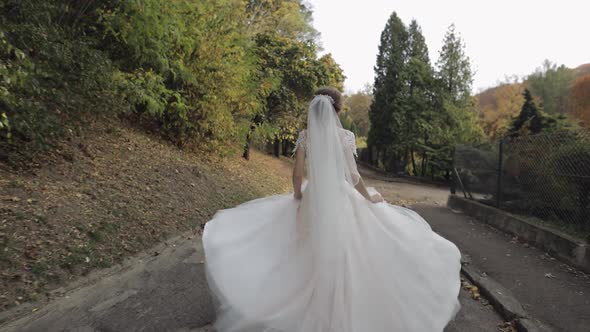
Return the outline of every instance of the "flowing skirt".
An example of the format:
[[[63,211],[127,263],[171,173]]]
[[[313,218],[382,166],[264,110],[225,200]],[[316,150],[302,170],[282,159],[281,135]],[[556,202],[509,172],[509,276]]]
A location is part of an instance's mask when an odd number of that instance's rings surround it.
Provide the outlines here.
[[[433,232],[430,227],[417,213],[405,208],[384,203],[371,204],[351,187],[346,202],[347,217],[333,222],[334,233],[343,241],[333,241],[329,234],[323,233],[324,238],[313,239],[314,226],[305,217],[306,197],[301,201],[295,200],[291,194],[268,197],[248,202],[231,209],[219,211],[205,227],[203,238],[208,280],[217,308],[216,330],[220,332],[345,332],[442,331],[459,309],[458,295],[460,288],[460,253],[455,245]],[[313,241],[319,241],[325,246],[319,246]]]

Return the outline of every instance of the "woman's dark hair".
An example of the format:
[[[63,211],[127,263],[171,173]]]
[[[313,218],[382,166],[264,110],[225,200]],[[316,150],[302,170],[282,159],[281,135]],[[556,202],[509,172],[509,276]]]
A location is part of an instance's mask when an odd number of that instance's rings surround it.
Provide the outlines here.
[[[315,95],[327,95],[331,97],[334,101],[333,105],[337,113],[341,111],[343,107],[343,97],[340,91],[339,92],[336,88],[330,87],[322,87],[318,89],[317,89],[315,93]]]

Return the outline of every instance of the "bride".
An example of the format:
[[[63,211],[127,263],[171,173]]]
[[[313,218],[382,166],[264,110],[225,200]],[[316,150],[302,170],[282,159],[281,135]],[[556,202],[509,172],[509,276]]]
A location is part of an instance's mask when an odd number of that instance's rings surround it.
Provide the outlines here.
[[[217,306],[216,330],[220,332],[345,332],[442,331],[459,309],[458,295],[460,287],[460,253],[455,245],[434,233],[426,222],[412,210],[388,204],[371,188],[366,188],[356,166],[355,159],[356,148],[354,134],[342,128],[337,114],[341,107],[342,95],[332,87],[318,90],[309,106],[307,129],[301,132],[296,145],[296,156],[293,174],[294,193],[257,199],[227,210],[219,211],[205,227],[203,238],[208,281]],[[309,181],[303,184],[304,167]]]

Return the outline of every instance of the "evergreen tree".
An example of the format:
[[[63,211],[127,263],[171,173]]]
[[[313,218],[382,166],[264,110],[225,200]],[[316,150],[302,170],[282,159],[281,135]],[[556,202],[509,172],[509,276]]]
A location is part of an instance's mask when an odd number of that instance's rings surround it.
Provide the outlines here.
[[[448,166],[451,159],[451,145],[478,140],[484,134],[477,122],[476,104],[471,94],[471,87],[473,76],[469,59],[465,54],[463,41],[455,31],[454,24],[448,29],[437,65],[438,69],[436,74],[431,65],[426,44],[419,25],[414,19],[407,28],[394,12],[389,19],[382,33],[375,69],[374,99],[371,105],[369,116],[371,125],[368,137],[369,152],[377,154],[371,156],[371,161],[391,171],[426,175],[426,170],[439,175],[449,176]]]
[[[409,26],[409,59],[406,70],[406,74],[409,89],[406,102],[408,106],[408,111],[406,117],[405,150],[408,151],[412,166],[413,173],[417,175],[417,167],[415,156],[416,146],[424,144],[425,133],[429,131],[434,116],[432,100],[433,94],[433,71],[428,54],[428,49],[420,27],[414,19]]]
[[[471,94],[473,75],[469,58],[465,53],[463,40],[455,30],[455,26],[451,25],[445,35],[437,63],[436,84],[436,93],[435,106],[438,111],[432,134],[434,140],[443,145],[450,145],[475,141],[481,138],[483,133],[477,121],[477,114],[476,101]]]
[[[408,34],[405,26],[394,11],[390,17],[381,35],[381,39],[375,68],[374,99],[369,114],[371,125],[368,140],[369,147],[374,147],[377,153],[377,158],[384,162],[388,166],[390,160],[398,159],[396,149],[390,149],[395,140],[399,138],[401,119],[405,111],[405,106],[403,102],[405,85],[403,76],[407,56]],[[392,152],[388,155],[388,149]]]
[[[527,82],[532,94],[541,98],[540,107],[545,113],[553,115],[566,113],[568,109],[569,94],[574,78],[574,70],[570,69],[563,65],[559,66],[545,59],[542,67],[537,69],[536,72],[527,77]]]
[[[448,29],[443,42],[443,46],[439,54],[439,58],[437,62],[437,66],[438,70],[437,77],[440,81],[441,87],[446,98],[450,99],[451,102],[455,103],[463,101],[471,95],[471,87],[473,79],[473,73],[471,69],[470,60],[465,53],[463,41],[455,30],[455,26],[453,23]]]
[[[528,133],[534,134],[539,133],[542,129],[542,118],[540,113],[537,109],[530,92],[527,88],[523,94],[525,101],[519,114],[513,121],[510,128],[509,132],[511,136],[518,136],[523,132],[523,128]]]

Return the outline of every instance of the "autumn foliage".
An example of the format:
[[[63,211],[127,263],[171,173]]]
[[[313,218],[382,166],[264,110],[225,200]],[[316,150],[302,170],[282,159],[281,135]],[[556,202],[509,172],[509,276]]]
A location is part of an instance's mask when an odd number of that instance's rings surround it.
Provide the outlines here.
[[[590,127],[590,74],[586,75],[578,78],[574,83],[572,88],[570,97],[572,106],[571,113],[574,117],[580,121],[580,125],[584,127]]]
[[[495,139],[505,136],[511,122],[519,113],[524,102],[522,94],[525,89],[531,90],[533,100],[543,113],[570,128],[583,127],[590,127],[590,64],[582,65],[572,69],[546,61],[543,66],[524,79],[514,78],[502,83],[495,87],[485,90],[477,95],[479,103],[480,124],[487,137]]]

